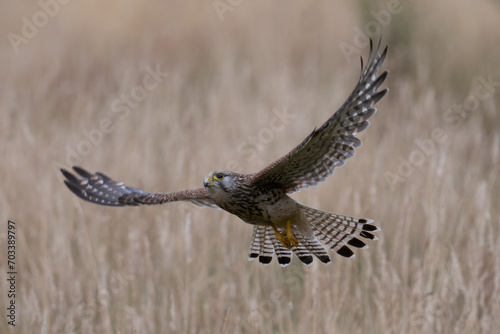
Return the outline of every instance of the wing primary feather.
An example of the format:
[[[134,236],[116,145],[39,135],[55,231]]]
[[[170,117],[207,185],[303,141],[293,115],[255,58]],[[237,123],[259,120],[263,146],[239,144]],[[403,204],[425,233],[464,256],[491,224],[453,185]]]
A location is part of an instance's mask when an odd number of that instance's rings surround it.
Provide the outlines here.
[[[91,174],[82,168],[77,166],[73,166],[73,169],[81,176],[85,178],[89,178],[92,177],[92,174]]]
[[[300,144],[287,154],[252,176],[253,184],[257,189],[265,188],[269,184],[279,187],[289,194],[315,185],[323,181],[334,172],[334,168],[324,168],[325,164],[331,166],[328,161],[333,157],[338,160],[332,167],[339,167],[345,164],[345,161],[354,155],[354,148],[359,147],[361,142],[355,135],[365,130],[370,124],[369,120],[376,112],[375,104],[379,102],[388,92],[387,88],[380,90],[380,88],[387,78],[389,71],[384,71],[379,75],[379,70],[386,58],[388,46],[380,53],[382,43],[380,39],[375,50],[373,40],[370,40],[370,51],[366,65],[362,57],[360,58],[361,72],[356,85],[349,96],[339,109],[321,126],[317,129],[315,128]],[[339,140],[343,140],[349,149],[341,148],[336,145]],[[350,153],[346,155],[336,149]]]
[[[80,198],[93,203],[110,206],[135,206],[143,204],[159,204],[176,201],[188,201],[198,205],[218,208],[218,207],[204,188],[194,189],[171,193],[147,193],[135,188],[126,186],[121,182],[117,182],[102,173],[98,173],[92,174],[82,168],[74,165],[73,169],[81,178],[64,169],[60,169],[66,180],[64,180],[67,187]]]

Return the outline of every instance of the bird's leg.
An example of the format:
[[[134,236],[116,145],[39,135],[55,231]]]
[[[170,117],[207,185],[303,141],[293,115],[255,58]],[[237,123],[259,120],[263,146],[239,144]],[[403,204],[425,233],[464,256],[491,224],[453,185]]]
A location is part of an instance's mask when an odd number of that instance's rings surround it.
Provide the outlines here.
[[[274,224],[271,224],[272,227],[275,233],[277,238],[285,248],[290,249],[291,249],[292,245],[291,244],[288,240],[285,234],[278,231]]]
[[[271,224],[272,227],[276,235],[277,239],[281,242],[283,246],[289,249],[293,246],[297,247],[298,246],[298,242],[293,233],[291,229],[291,224],[290,220],[287,220],[287,230],[283,232],[279,232],[275,225]]]
[[[286,237],[289,243],[294,246],[296,247],[299,245],[298,241],[294,235],[292,230],[291,229],[291,224],[290,220],[287,220],[287,226]]]

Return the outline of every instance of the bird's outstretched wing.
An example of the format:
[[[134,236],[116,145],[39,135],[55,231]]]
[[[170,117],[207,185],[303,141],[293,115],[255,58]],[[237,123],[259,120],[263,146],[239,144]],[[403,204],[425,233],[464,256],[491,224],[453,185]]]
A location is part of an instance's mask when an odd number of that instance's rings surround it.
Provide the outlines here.
[[[387,70],[378,76],[378,72],[387,54],[387,45],[380,55],[380,41],[377,50],[373,50],[373,44],[370,39],[370,54],[368,60],[368,64],[365,69],[361,57],[361,73],[358,83],[348,98],[338,111],[332,116],[318,129],[313,130],[296,148],[283,157],[257,173],[253,175],[255,186],[264,188],[269,186],[278,187],[290,193],[313,186],[324,180],[333,173],[334,169],[343,165],[347,159],[354,155],[354,148],[361,146],[361,141],[354,135],[369,127],[369,119],[376,111],[375,104],[387,93],[388,89],[378,90],[388,75]]]
[[[145,204],[162,204],[167,202],[180,201],[188,201],[201,206],[208,206],[218,208],[218,207],[209,196],[208,192],[203,188],[194,189],[171,193],[148,193],[138,189],[126,186],[121,182],[117,182],[101,173],[91,174],[80,167],[74,166],[73,168],[76,173],[81,176],[80,178],[62,168],[61,171],[66,178],[65,183],[68,188],[79,197],[90,202],[110,206],[135,206]]]

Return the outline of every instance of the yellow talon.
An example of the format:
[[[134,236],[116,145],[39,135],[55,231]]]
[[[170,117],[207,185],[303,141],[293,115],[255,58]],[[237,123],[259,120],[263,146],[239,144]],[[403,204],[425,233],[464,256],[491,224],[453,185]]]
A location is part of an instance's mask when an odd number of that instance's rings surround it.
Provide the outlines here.
[[[287,220],[287,227],[286,236],[290,244],[296,247],[299,245],[298,241],[294,235],[292,230],[291,229],[291,224],[290,220]]]
[[[293,233],[291,229],[291,223],[288,219],[287,224],[287,229],[286,231],[282,233],[278,231],[274,224],[271,224],[272,227],[275,233],[277,238],[285,248],[290,249],[294,246],[296,247],[298,246],[298,242]]]
[[[285,235],[279,232],[275,226],[273,225],[275,224],[271,224],[272,227],[275,233],[278,240],[279,241],[280,241],[283,246],[289,249],[292,247],[292,246]]]

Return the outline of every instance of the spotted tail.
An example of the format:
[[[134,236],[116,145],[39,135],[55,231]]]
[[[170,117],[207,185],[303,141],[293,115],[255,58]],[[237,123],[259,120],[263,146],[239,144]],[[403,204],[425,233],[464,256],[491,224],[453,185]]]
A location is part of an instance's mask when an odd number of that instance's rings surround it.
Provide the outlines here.
[[[355,256],[349,246],[357,248],[369,248],[359,237],[374,240],[378,239],[373,233],[381,230],[372,224],[373,220],[345,216],[319,210],[305,206],[300,204],[300,208],[314,232],[314,235],[307,237],[303,236],[296,228],[292,229],[300,245],[291,249],[285,248],[277,239],[275,234],[271,226],[254,226],[251,244],[249,254],[249,260],[254,260],[258,258],[261,265],[269,265],[275,253],[279,264],[286,267],[291,261],[292,251],[300,261],[307,265],[311,265],[313,261],[313,255],[325,264],[331,262],[328,252],[325,246],[338,254],[349,258]]]

